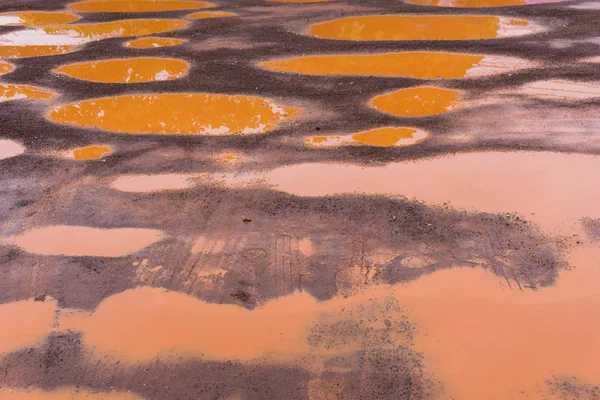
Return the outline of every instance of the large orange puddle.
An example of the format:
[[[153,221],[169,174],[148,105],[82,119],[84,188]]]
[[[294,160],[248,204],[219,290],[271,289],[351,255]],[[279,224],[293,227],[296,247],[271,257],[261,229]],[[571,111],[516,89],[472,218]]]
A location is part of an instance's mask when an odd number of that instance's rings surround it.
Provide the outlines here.
[[[31,300],[20,301],[11,303],[0,304],[0,325],[3,327],[0,330],[0,355],[28,347],[33,347],[42,344],[45,340],[47,335],[52,331],[55,313],[57,307],[55,301],[46,299],[48,300],[42,302]]]
[[[142,38],[133,40],[125,43],[124,47],[141,49],[166,47],[175,46],[185,43],[188,40],[184,39],[171,38],[157,37],[150,37],[148,38]]]
[[[109,392],[93,392],[79,387],[71,387],[62,388],[49,391],[38,389],[4,388],[0,390],[0,395],[3,400],[144,400],[144,398],[132,393],[128,393],[115,391]]]
[[[350,135],[328,136],[316,136],[310,137],[305,140],[306,144],[315,147],[334,147],[346,145],[365,145],[381,147],[408,146],[415,144],[424,140],[428,135],[426,132],[415,128],[401,127],[386,127],[382,128],[378,128]]]
[[[474,40],[530,34],[540,30],[536,26],[525,20],[488,16],[402,15],[381,15],[379,16],[363,16],[351,17],[315,24],[310,27],[309,34],[318,38],[360,41],[391,41],[414,40]]]
[[[212,7],[214,4],[202,1],[187,1],[165,0],[94,0],[75,3],[69,5],[68,9],[78,12],[90,12],[94,13],[103,12],[117,13],[138,12],[160,12],[184,10],[189,10]]]
[[[564,0],[407,0],[408,3],[420,5],[431,6],[445,7],[468,8],[500,7],[511,6],[516,6],[532,4],[538,4],[559,2]]]
[[[237,16],[238,14],[232,12],[216,11],[214,12],[199,12],[188,15],[187,18],[194,19],[202,19],[219,18]]]
[[[56,96],[56,94],[36,86],[24,85],[4,84],[0,84],[0,102],[15,100],[29,99],[34,100],[45,100],[50,99]]]
[[[59,123],[94,128],[98,128],[121,133],[142,134],[179,134],[208,135],[253,134],[262,133],[275,129],[277,122],[282,121],[285,117],[298,111],[297,109],[280,107],[268,99],[250,96],[200,93],[164,93],[162,94],[143,94],[95,99],[56,107],[47,115],[50,120]],[[130,116],[136,114],[136,119]]]
[[[18,12],[0,13],[0,25],[9,25],[38,26],[43,26],[65,24],[79,20],[81,17],[72,13],[60,11],[56,12],[34,11],[22,11]]]
[[[22,144],[16,141],[9,139],[0,139],[0,160],[17,156],[24,153],[26,149]]]
[[[370,100],[370,106],[382,112],[401,117],[419,117],[439,114],[451,111],[458,106],[462,91],[428,86],[420,87],[408,88],[395,91],[377,96]]]
[[[69,76],[74,78],[103,83],[132,83],[162,81],[177,79],[188,75],[189,63],[180,59],[165,58],[139,57],[135,58],[115,59],[83,62],[65,65],[56,68],[54,72]]]
[[[397,52],[394,53],[318,55],[277,59],[259,63],[258,66],[271,71],[312,75],[364,75],[392,77],[409,77],[423,79],[456,79],[491,75],[511,72],[519,69],[533,67],[535,63],[512,57],[436,52]]]
[[[138,251],[162,239],[165,235],[160,231],[151,229],[133,228],[124,228],[104,229],[80,226],[48,226],[29,230],[8,239],[7,243],[17,246],[28,252],[37,254],[50,255],[85,256],[110,257],[121,257]]]
[[[79,148],[73,150],[73,159],[78,160],[93,160],[103,158],[111,153],[111,148],[108,146],[93,145],[95,146],[90,146]]]

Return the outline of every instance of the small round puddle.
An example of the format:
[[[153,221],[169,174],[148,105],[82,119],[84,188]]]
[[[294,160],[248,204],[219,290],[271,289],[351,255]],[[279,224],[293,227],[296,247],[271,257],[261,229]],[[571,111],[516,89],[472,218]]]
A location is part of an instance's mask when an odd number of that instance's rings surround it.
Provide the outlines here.
[[[182,78],[188,74],[189,67],[189,63],[182,60],[170,58],[161,58],[142,57],[135,58],[104,60],[77,63],[61,66],[55,69],[54,72],[78,79],[103,83],[134,83],[172,80]]]
[[[71,152],[74,160],[93,160],[100,159],[108,155],[112,152],[110,147],[106,146],[96,145],[92,145],[94,146],[89,146],[75,149]]]
[[[462,91],[456,90],[426,86],[402,89],[377,96],[370,100],[370,106],[382,112],[396,116],[405,117],[420,117],[434,115],[451,111],[457,107]]]

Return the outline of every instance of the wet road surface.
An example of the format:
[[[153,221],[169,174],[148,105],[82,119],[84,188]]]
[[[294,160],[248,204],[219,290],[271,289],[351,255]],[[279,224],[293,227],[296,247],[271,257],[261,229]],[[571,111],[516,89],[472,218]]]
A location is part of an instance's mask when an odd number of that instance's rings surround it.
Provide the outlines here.
[[[80,400],[267,399],[469,399],[599,399],[600,386],[600,191],[594,177],[600,169],[600,39],[596,28],[600,7],[590,1],[506,0],[272,0],[217,1],[165,0],[106,0],[66,1],[18,0],[0,5],[0,399]]]

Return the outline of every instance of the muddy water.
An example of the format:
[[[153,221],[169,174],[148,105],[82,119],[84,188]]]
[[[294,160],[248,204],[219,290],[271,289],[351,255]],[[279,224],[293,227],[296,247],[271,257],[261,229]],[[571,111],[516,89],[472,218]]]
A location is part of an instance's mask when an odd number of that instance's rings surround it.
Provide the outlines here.
[[[110,185],[113,189],[125,192],[134,193],[149,193],[157,191],[172,190],[182,190],[187,189],[193,186],[193,178],[197,177],[197,174],[159,174],[147,175],[141,174],[123,175],[114,179]]]
[[[188,15],[187,18],[192,19],[202,19],[217,18],[230,17],[237,16],[237,14],[232,12],[214,11],[216,12],[199,12]]]
[[[115,59],[83,62],[65,65],[56,68],[54,72],[78,79],[96,82],[107,83],[132,83],[162,81],[172,80],[181,78],[187,75],[190,66],[187,61],[170,58],[140,57],[136,58]]]
[[[0,13],[0,25],[20,25],[32,27],[39,26],[57,25],[70,23],[78,20],[82,17],[72,13],[59,11],[57,12],[33,11],[23,11],[17,12]]]
[[[384,15],[382,16],[365,16],[351,17],[315,24],[310,27],[309,34],[318,38],[342,40],[365,41],[435,40],[472,40],[525,35],[541,30],[526,20],[489,16],[440,16]]]
[[[408,77],[420,79],[456,79],[491,75],[511,72],[523,68],[529,68],[535,65],[530,62],[513,57],[435,52],[399,52],[393,53],[319,55],[278,59],[262,62],[257,66],[271,71],[312,75],[365,75],[393,77]]]
[[[559,2],[564,0],[409,0],[406,2],[413,4],[429,6],[447,7],[468,8],[500,7],[528,5]]]
[[[180,45],[188,41],[185,39],[169,38],[161,37],[151,37],[147,38],[143,38],[137,39],[124,43],[124,47],[131,48],[142,49],[153,48],[168,47]]]
[[[335,147],[345,145],[364,145],[380,147],[405,146],[413,145],[422,141],[428,136],[427,132],[415,128],[399,127],[384,127],[361,132],[350,135],[326,136],[315,136],[305,139],[305,144],[315,147]]]
[[[57,123],[102,129],[115,132],[135,134],[164,134],[209,135],[253,134],[268,132],[276,128],[276,124],[292,114],[297,113],[297,109],[280,107],[270,100],[259,97],[201,93],[165,93],[163,94],[145,94],[96,99],[56,107],[47,115],[50,120]],[[138,117],[134,119],[130,118],[132,113]]]
[[[420,199],[431,204],[442,204],[448,202],[454,207],[496,213],[519,213],[528,220],[536,222],[547,231],[564,227],[565,222],[571,223],[581,217],[600,218],[600,210],[597,206],[600,189],[578,178],[590,171],[600,168],[600,157],[574,154],[522,152],[504,153],[498,152],[460,154],[411,162],[399,162],[380,167],[364,167],[353,165],[316,163],[282,167],[257,176],[283,191],[302,196],[323,196],[343,193],[388,194]],[[238,182],[253,179],[253,174],[247,173],[231,179]],[[403,176],[411,179],[397,179]]]
[[[93,160],[102,158],[108,155],[112,152],[110,147],[106,146],[94,145],[95,146],[90,146],[79,148],[73,150],[73,158],[76,160]]]
[[[148,246],[163,239],[164,235],[161,231],[151,229],[131,228],[124,228],[104,229],[81,226],[48,226],[29,230],[7,239],[5,243],[16,246],[30,253],[49,255],[112,257],[121,257],[139,251]]]
[[[152,0],[138,0],[134,1],[126,0],[96,0],[92,1],[87,1],[70,4],[68,8],[73,11],[78,12],[102,13],[153,12],[160,12],[198,9],[203,8],[212,7],[215,5],[209,2],[185,0],[187,1],[165,0],[156,1]]]
[[[58,45],[52,45],[48,46],[42,45],[6,45],[0,44],[0,57],[5,58],[26,58],[37,57],[52,56],[71,53],[77,51],[79,47],[78,46]]]
[[[0,304],[0,323],[2,327],[0,330],[0,355],[23,348],[41,345],[53,328],[55,313],[57,309],[56,303],[52,299],[42,302],[32,300],[27,300],[10,303]]]
[[[47,100],[52,98],[56,96],[56,94],[36,86],[24,85],[0,84],[0,102],[15,100],[29,99],[34,100]]]
[[[48,391],[37,389],[11,388],[4,388],[0,389],[0,395],[2,399],[9,400],[144,400],[143,397],[130,393],[125,393],[116,391],[110,392],[94,392],[77,387],[67,387]]]
[[[434,115],[448,112],[453,110],[460,105],[460,101],[461,91],[449,89],[427,86],[402,89],[377,96],[370,100],[369,105],[382,112],[401,117],[418,117]]]
[[[8,139],[0,139],[0,160],[1,160],[17,156],[24,153],[26,149],[22,144],[14,140]]]
[[[526,84],[519,89],[518,93],[533,97],[544,99],[563,101],[587,100],[600,97],[600,82],[582,82],[562,80],[549,80],[547,81],[537,81]]]

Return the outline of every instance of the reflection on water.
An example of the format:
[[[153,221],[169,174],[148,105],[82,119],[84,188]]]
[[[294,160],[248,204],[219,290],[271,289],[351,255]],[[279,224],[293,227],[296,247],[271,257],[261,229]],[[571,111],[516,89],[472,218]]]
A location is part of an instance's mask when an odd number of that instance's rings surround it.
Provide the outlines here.
[[[422,141],[429,135],[426,132],[415,128],[399,127],[385,127],[370,130],[349,135],[327,136],[316,136],[310,137],[305,140],[305,144],[315,147],[334,147],[346,145],[367,145],[381,147],[404,146],[409,146]]]
[[[8,139],[0,139],[0,160],[1,160],[17,156],[24,153],[26,149],[22,144],[14,140]]]
[[[32,27],[37,26],[43,26],[65,24],[79,20],[81,17],[72,13],[60,11],[56,12],[36,11],[20,11],[18,12],[14,12],[0,13],[0,25],[19,25]]]
[[[175,46],[185,43],[188,40],[184,39],[173,38],[157,37],[149,37],[147,38],[142,38],[133,40],[125,43],[124,47],[141,49],[166,47]]]
[[[162,81],[177,79],[187,76],[190,64],[187,61],[170,58],[144,57],[135,58],[114,59],[82,62],[60,66],[53,71],[58,73],[74,78],[103,83],[132,83]]]
[[[242,134],[255,134],[267,132],[276,128],[278,122],[282,121],[288,116],[297,113],[297,109],[279,106],[268,99],[250,96],[201,93],[155,93],[93,99],[56,107],[48,113],[48,118],[54,122],[85,127],[98,128],[115,132],[137,134],[221,135]],[[136,114],[136,119],[130,116]]]
[[[512,6],[529,5],[538,4],[559,2],[564,0],[406,0],[408,3],[420,5],[431,6],[446,7],[471,8],[498,7]]]
[[[536,81],[526,84],[519,89],[518,93],[534,97],[545,99],[570,101],[583,100],[587,100],[600,97],[600,82],[584,82],[561,80],[550,80],[546,81]]]
[[[525,35],[537,32],[541,29],[525,20],[491,16],[455,16],[391,15],[383,15],[379,16],[363,16],[351,17],[315,24],[310,27],[309,34],[318,38],[360,41],[389,41],[412,40],[472,40]]]
[[[397,52],[395,53],[316,55],[272,60],[259,63],[258,66],[271,71],[312,75],[365,75],[395,77],[408,77],[424,79],[454,79],[485,76],[510,72],[523,68],[531,68],[535,63],[512,57],[436,52]]]
[[[215,5],[208,2],[187,0],[183,1],[171,0],[137,0],[133,1],[129,0],[92,0],[69,4],[68,9],[78,12],[104,13],[150,12],[160,12],[184,10],[189,10],[212,7]]]
[[[449,89],[427,86],[402,89],[374,97],[369,103],[372,107],[382,112],[401,117],[419,117],[439,114],[451,111],[459,105],[459,101],[462,91]]]
[[[106,229],[78,226],[57,225],[31,229],[8,239],[7,243],[17,246],[30,253],[48,255],[85,256],[108,257],[120,257],[137,252],[150,245],[163,239],[164,235],[161,231],[151,229],[133,228],[120,228]]]

